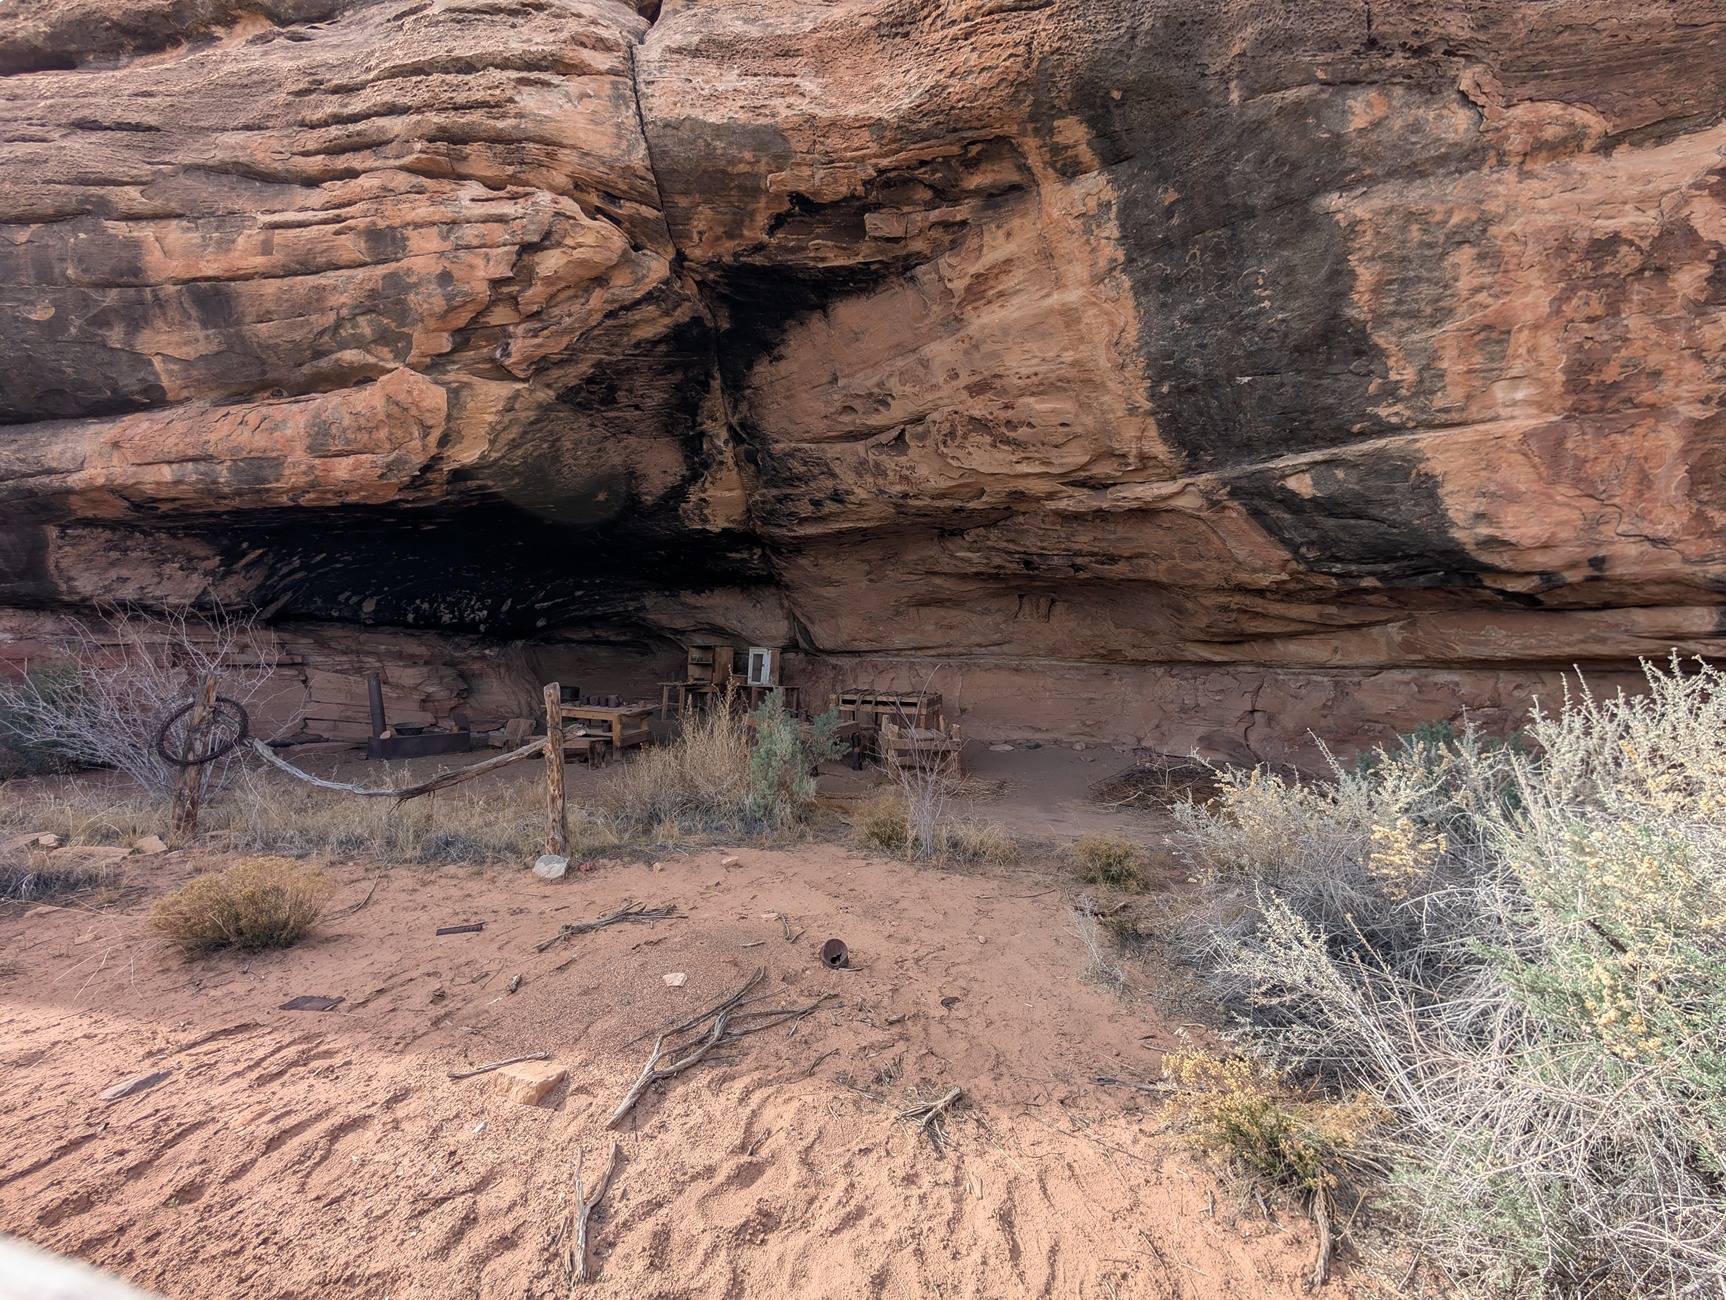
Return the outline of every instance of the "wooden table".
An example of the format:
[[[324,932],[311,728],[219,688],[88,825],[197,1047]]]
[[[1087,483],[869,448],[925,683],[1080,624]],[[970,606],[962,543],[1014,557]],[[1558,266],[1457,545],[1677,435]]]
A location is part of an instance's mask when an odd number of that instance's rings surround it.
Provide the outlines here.
[[[652,734],[649,722],[655,708],[647,703],[613,706],[563,703],[560,710],[562,718],[567,721],[608,727],[613,750],[618,751],[633,746],[651,742]]]

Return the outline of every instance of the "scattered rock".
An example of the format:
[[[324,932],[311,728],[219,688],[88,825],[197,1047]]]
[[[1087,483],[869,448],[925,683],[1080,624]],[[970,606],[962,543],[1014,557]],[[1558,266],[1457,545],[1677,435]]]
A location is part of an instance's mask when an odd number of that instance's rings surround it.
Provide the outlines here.
[[[989,749],[994,752],[1011,752],[1016,748],[1012,744],[1006,743],[997,743],[989,746]]]
[[[29,841],[32,846],[39,848],[51,849],[59,847],[62,843],[62,839],[58,835],[50,833],[41,833],[30,837]]]
[[[941,998],[941,1005],[945,1008],[950,1009],[958,1004],[961,999],[955,995],[950,995]]]
[[[536,877],[546,880],[557,880],[566,874],[570,860],[562,855],[546,854],[537,859],[532,868],[532,872]]]
[[[508,981],[506,987],[506,993],[512,994],[518,990],[521,986],[523,981],[523,976],[519,973],[515,973]]]
[[[66,847],[56,854],[54,861],[58,867],[78,870],[97,871],[114,866],[131,856],[131,849],[114,846],[93,846],[77,845]]]
[[[169,845],[159,836],[153,834],[139,838],[132,843],[132,852],[148,855],[160,854],[168,851]]]
[[[280,1009],[286,1011],[331,1011],[345,1000],[342,996],[301,995],[293,998],[281,1005]]]
[[[666,973],[662,977],[663,981],[667,986],[675,988],[683,987],[687,980],[687,975],[683,972]]]
[[[1029,750],[1041,749],[1041,742],[1033,740],[1028,740],[1021,743],[1023,748]]]
[[[537,1106],[567,1078],[567,1070],[551,1062],[534,1061],[515,1063],[496,1071],[496,1076],[502,1083],[510,1100],[522,1105]]]
[[[106,1089],[99,1094],[101,1100],[112,1102],[128,1096],[143,1092],[159,1084],[169,1076],[169,1070],[137,1075],[122,1081]]]
[[[1083,752],[1087,749],[1087,745],[1082,742],[1077,742],[1072,745],[1072,749],[1076,752]]]
[[[733,868],[740,865],[740,859],[735,856],[726,856],[721,859],[720,866],[727,868]]]

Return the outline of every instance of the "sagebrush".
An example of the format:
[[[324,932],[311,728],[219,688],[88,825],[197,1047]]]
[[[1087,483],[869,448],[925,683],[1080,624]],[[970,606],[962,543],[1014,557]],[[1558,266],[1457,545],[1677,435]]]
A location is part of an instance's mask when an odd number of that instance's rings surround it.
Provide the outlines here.
[[[1600,700],[1579,685],[1551,713],[1535,711],[1519,745],[1493,745],[1472,733],[1418,736],[1319,783],[1252,773],[1224,774],[1215,804],[1181,808],[1177,846],[1209,889],[1202,927],[1214,955],[1213,986],[1240,1025],[1240,1041],[1273,1066],[1331,1090],[1369,1095],[1387,1116],[1367,1152],[1389,1171],[1386,1197],[1426,1258],[1461,1288],[1489,1295],[1716,1297],[1726,1293],[1726,957],[1726,676],[1705,664],[1647,668],[1648,693]]]
[[[241,861],[219,872],[195,877],[159,901],[151,911],[150,926],[189,957],[224,949],[255,950],[292,946],[315,928],[333,888],[327,876],[315,866],[285,858],[258,858]]]

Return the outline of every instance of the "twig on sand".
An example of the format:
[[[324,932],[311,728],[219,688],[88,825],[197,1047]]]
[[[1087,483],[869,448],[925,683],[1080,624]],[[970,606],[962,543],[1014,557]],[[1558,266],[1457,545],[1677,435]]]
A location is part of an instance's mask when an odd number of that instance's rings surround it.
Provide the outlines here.
[[[908,1107],[899,1111],[898,1116],[901,1120],[915,1121],[917,1130],[927,1136],[937,1152],[943,1151],[945,1142],[945,1130],[942,1123],[943,1114],[962,1097],[962,1089],[955,1086],[937,1100]]]
[[[1167,1081],[1139,1081],[1110,1076],[1095,1076],[1094,1082],[1100,1085],[1122,1087],[1150,1093],[1168,1093],[1178,1091],[1177,1085]]]
[[[579,1155],[576,1169],[574,1199],[562,1234],[564,1250],[564,1280],[566,1289],[589,1280],[587,1260],[588,1248],[588,1224],[591,1213],[605,1195],[621,1154],[621,1145],[613,1139],[608,1157],[606,1170],[596,1186],[591,1198],[587,1196],[582,1179],[583,1159]]]
[[[535,952],[544,952],[561,940],[597,930],[617,923],[646,922],[673,919],[683,919],[684,915],[672,905],[650,908],[626,900],[625,906],[618,911],[591,921],[563,925],[556,934],[536,945]]]
[[[331,920],[354,914],[361,910],[370,903],[384,877],[380,875],[374,878],[370,889],[364,898],[359,902],[341,910],[327,915],[324,920]]]
[[[511,1065],[530,1061],[549,1060],[549,1052],[537,1051],[523,1055],[488,1063],[469,1070],[449,1073],[448,1077],[452,1080],[461,1080],[496,1070]]]
[[[740,988],[720,1002],[679,1025],[659,1033],[643,1070],[607,1122],[611,1127],[621,1123],[651,1086],[668,1080],[700,1063],[714,1048],[732,1043],[743,1037],[805,1017],[833,999],[830,993],[803,1007],[743,1010],[751,993],[766,979],[766,968],[759,968]],[[666,1044],[693,1031],[695,1036]],[[740,1027],[742,1021],[757,1022]]]

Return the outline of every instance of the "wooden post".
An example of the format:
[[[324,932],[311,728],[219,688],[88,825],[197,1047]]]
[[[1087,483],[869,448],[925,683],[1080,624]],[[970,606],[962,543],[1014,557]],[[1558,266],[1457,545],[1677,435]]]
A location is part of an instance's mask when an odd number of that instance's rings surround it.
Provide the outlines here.
[[[172,804],[170,841],[176,848],[188,844],[196,838],[200,801],[206,774],[204,764],[183,767]],[[205,753],[209,747],[209,732],[217,685],[214,676],[200,680],[186,727],[185,755],[190,757]]]
[[[561,709],[561,688],[555,681],[544,688],[544,700],[546,719],[546,820],[545,853],[563,856],[568,855],[568,843],[564,772],[564,739]]]

